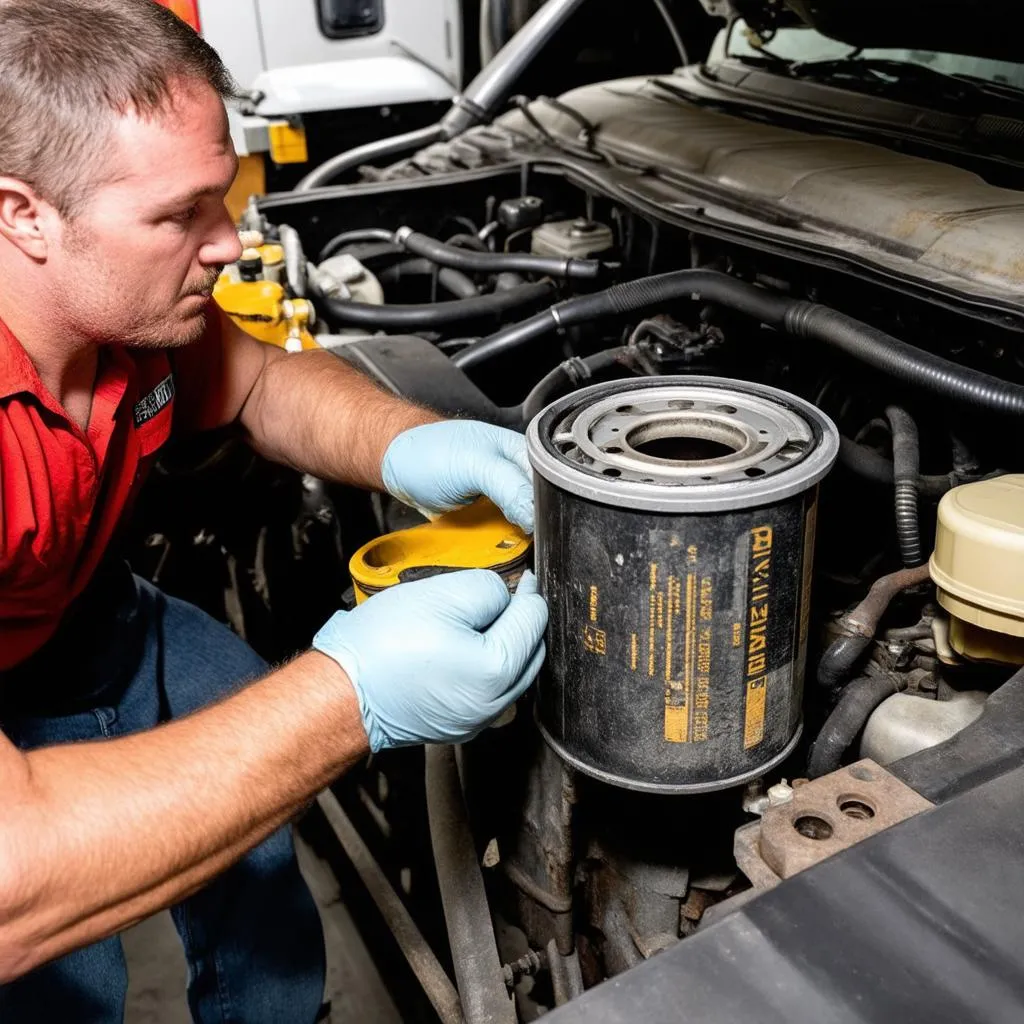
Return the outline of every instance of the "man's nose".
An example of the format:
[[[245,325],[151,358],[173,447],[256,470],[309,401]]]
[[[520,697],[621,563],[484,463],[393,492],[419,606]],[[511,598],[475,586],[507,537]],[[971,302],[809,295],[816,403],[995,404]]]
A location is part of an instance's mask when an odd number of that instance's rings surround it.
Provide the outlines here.
[[[199,262],[205,266],[223,266],[237,261],[241,256],[242,248],[238,233],[225,207],[212,229],[209,238],[199,251]]]

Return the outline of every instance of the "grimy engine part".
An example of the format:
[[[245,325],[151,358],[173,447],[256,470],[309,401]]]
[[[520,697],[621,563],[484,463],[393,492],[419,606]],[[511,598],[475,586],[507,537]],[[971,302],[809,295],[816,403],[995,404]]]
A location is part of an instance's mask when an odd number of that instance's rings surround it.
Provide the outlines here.
[[[474,568],[489,569],[498,573],[511,591],[515,590],[524,570],[528,567],[532,548],[531,540],[523,531],[509,523],[493,503],[481,498],[471,504],[440,516],[436,520],[376,538],[357,550],[350,560],[350,569],[357,603],[361,603],[374,593],[395,585],[444,573]]]
[[[662,377],[614,382],[584,389],[552,404],[531,422],[527,434],[531,462],[536,472],[536,570],[550,609],[547,661],[538,688],[537,720],[547,740],[565,761],[593,777],[631,789],[670,793],[698,792],[734,786],[769,770],[789,754],[799,739],[818,485],[838,454],[838,433],[830,420],[807,402],[770,387],[718,378]]]

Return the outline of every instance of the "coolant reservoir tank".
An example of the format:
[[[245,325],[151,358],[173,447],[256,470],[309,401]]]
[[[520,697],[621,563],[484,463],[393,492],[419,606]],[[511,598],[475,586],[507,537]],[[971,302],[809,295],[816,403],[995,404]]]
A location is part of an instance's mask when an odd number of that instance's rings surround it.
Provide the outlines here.
[[[398,584],[442,573],[475,568],[491,569],[501,575],[510,590],[514,590],[524,570],[528,567],[532,544],[530,537],[507,521],[496,506],[483,497],[470,505],[445,514],[433,521],[376,538],[359,549],[349,562],[357,603],[361,603],[374,593]]]
[[[531,238],[531,251],[538,255],[580,259],[595,256],[610,251],[614,246],[614,237],[611,227],[582,217],[571,220],[549,222],[540,226],[533,231]]]
[[[936,585],[939,603],[950,613],[950,643],[959,654],[975,659],[1024,664],[1024,474],[1011,474],[954,488],[943,497],[939,505],[935,550],[930,561],[930,574]]]

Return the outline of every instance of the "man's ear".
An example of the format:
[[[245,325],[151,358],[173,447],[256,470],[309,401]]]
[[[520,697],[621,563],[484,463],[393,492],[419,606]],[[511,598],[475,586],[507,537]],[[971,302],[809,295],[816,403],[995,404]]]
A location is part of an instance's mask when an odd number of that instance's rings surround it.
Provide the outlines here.
[[[29,186],[17,179],[0,176],[0,236],[13,244],[33,260],[41,261],[46,259],[49,251],[47,223],[55,213],[47,204],[43,203]]]

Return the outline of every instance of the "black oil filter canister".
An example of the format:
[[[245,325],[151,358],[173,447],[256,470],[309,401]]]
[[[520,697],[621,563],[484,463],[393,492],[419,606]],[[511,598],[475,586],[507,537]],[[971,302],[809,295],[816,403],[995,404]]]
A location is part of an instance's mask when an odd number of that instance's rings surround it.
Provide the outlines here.
[[[661,377],[612,382],[584,389],[552,404],[532,421],[526,434],[536,481],[536,560],[541,588],[549,603],[548,657],[538,686],[538,722],[547,741],[565,761],[591,776],[625,788],[668,793],[700,792],[736,785],[766,772],[789,755],[799,738],[818,484],[834,464],[839,444],[837,429],[821,411],[795,396],[758,384],[717,378]]]

